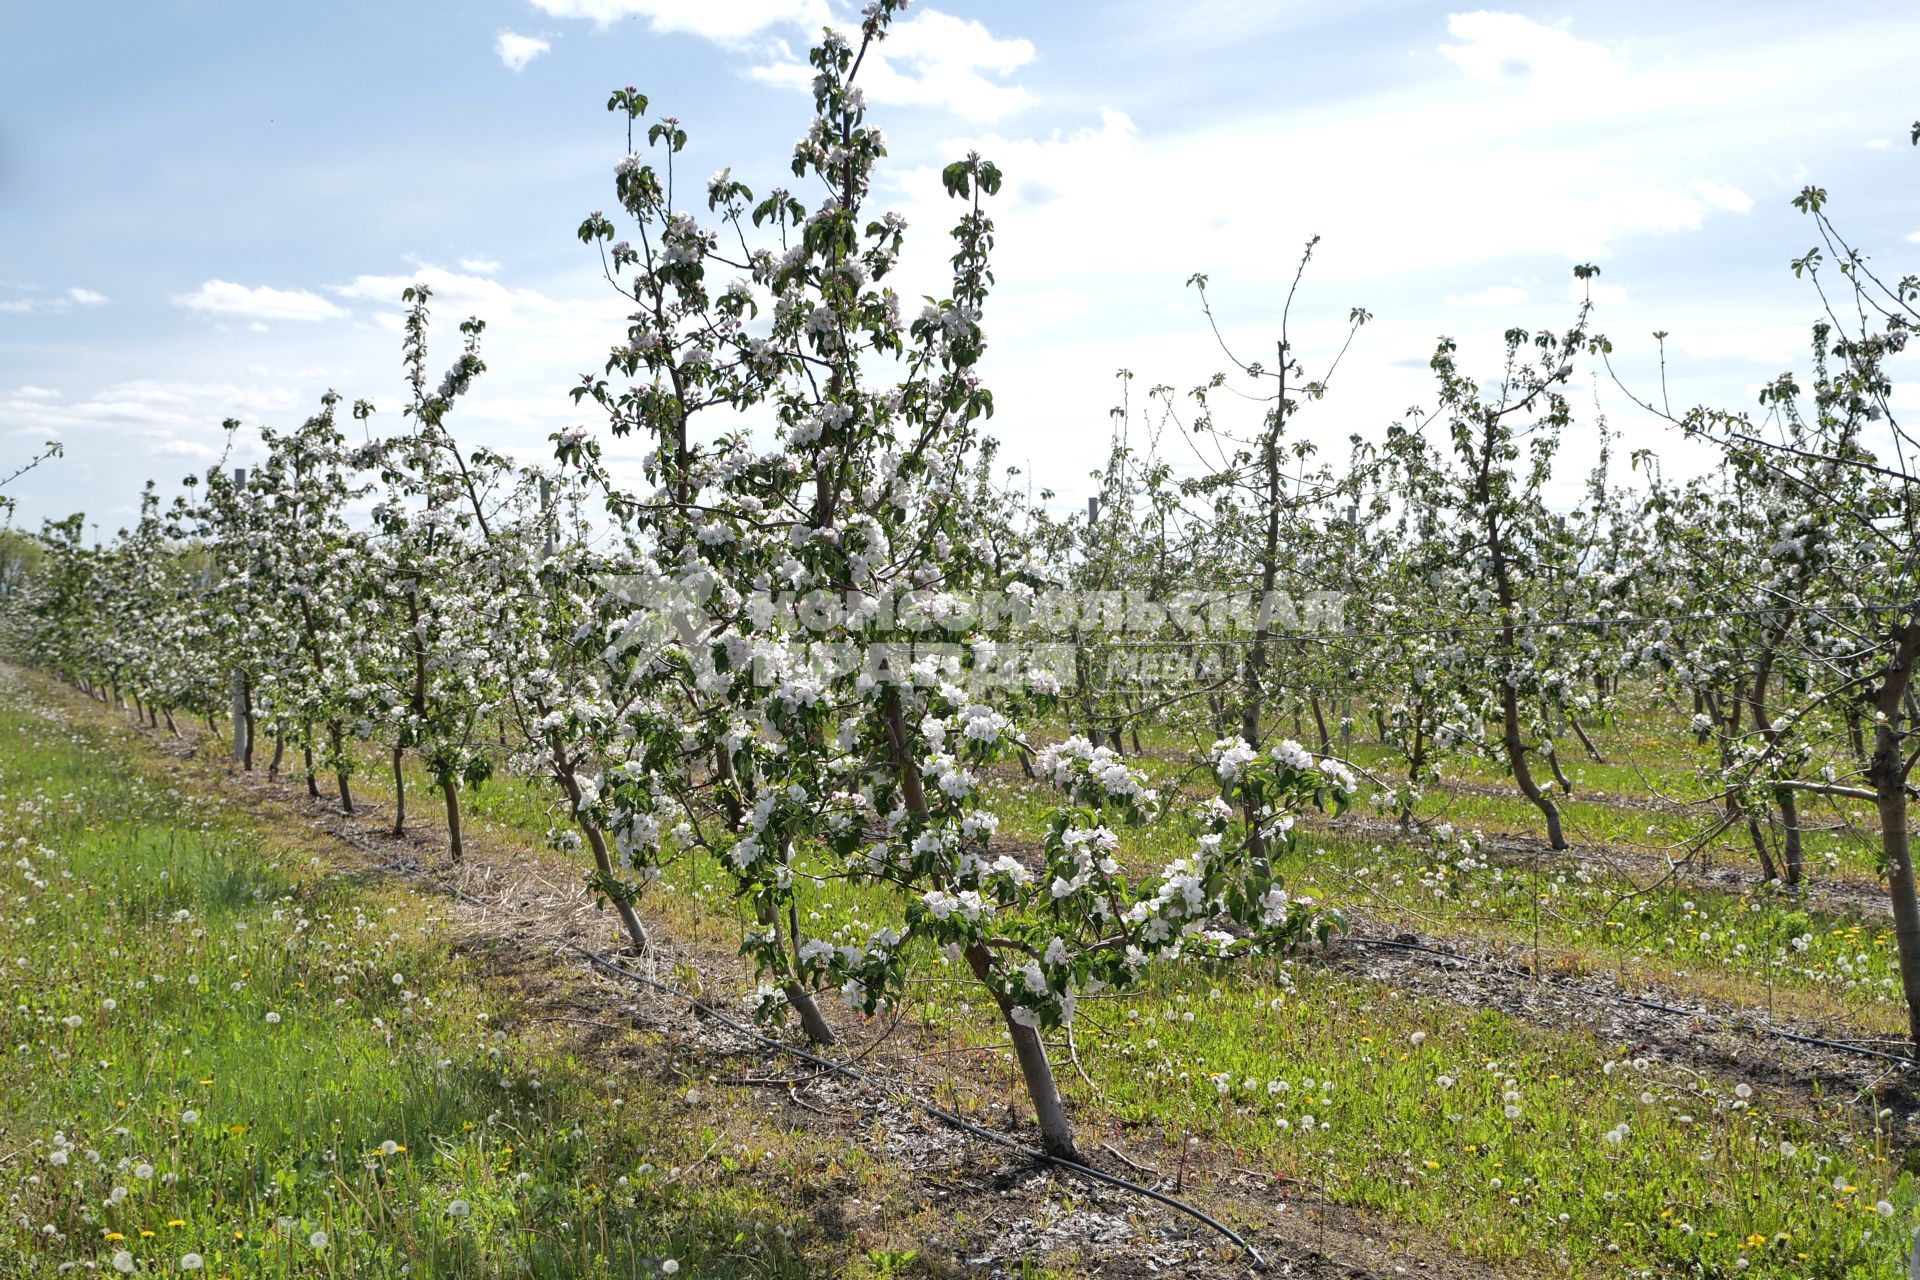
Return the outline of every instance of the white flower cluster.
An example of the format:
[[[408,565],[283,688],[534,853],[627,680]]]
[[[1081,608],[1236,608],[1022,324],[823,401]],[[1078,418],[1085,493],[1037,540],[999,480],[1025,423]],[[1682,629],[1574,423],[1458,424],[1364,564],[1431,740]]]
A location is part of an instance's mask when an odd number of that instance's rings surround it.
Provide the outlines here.
[[[1144,775],[1133,769],[1112,748],[1094,746],[1085,736],[1076,735],[1043,749],[1036,759],[1036,772],[1078,803],[1099,807],[1111,805],[1137,807],[1150,813],[1158,807],[1159,793],[1147,786]]]

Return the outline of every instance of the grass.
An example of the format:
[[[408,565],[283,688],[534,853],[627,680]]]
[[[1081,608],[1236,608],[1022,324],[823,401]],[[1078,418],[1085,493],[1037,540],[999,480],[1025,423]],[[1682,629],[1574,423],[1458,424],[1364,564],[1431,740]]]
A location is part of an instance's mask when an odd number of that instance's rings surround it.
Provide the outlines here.
[[[1321,974],[1269,986],[1206,978],[1165,982],[1101,1036],[1081,1041],[1103,1108],[1176,1144],[1183,1135],[1232,1149],[1232,1160],[1343,1203],[1377,1209],[1442,1234],[1453,1247],[1474,1256],[1562,1276],[1669,1274],[1859,1277],[1884,1275],[1906,1255],[1906,1230],[1879,1218],[1878,1203],[1910,1221],[1916,1190],[1878,1137],[1840,1102],[1805,1108],[1735,1083],[1702,1078],[1630,1056],[1625,1047],[1526,1026],[1492,1012],[1433,1005],[1382,987]]]
[[[1566,1276],[1698,1275],[1867,1278],[1902,1264],[1920,1193],[1871,1100],[1792,1095],[1635,1058],[1628,1047],[1528,1025],[1498,1013],[1412,999],[1389,987],[1289,965],[1268,973],[1162,973],[1129,1000],[1088,999],[1076,1036],[1087,1087],[1069,1074],[1067,1045],[1053,1046],[1083,1128],[1126,1131],[1166,1173],[1193,1159],[1194,1171],[1252,1167],[1278,1191],[1377,1211],[1440,1236],[1454,1249],[1531,1274]],[[1769,895],[1679,887],[1620,907],[1620,881],[1555,869],[1540,877],[1491,864],[1439,867],[1413,847],[1310,838],[1291,853],[1291,885],[1336,900],[1394,904],[1451,930],[1517,942],[1529,929],[1536,900],[1547,946],[1614,963],[1642,962],[1665,979],[1713,978],[1734,996],[1759,994],[1763,982],[1819,995],[1870,1021],[1887,1011],[1890,942],[1883,928]],[[915,955],[915,1017],[951,1044],[989,1051],[997,1077],[985,1090],[950,1081],[954,1105],[979,1112],[987,1096],[1016,1097],[1013,1072],[983,998],[933,954]],[[732,937],[736,928],[720,869],[690,858],[646,902],[676,927]],[[810,927],[834,941],[857,941],[893,909],[886,893],[828,881],[805,900]],[[534,834],[553,820],[539,788],[510,780],[474,796],[475,813]],[[996,795],[1007,835],[1036,836],[1049,800],[1017,783]],[[1187,838],[1179,821],[1128,837],[1135,862],[1158,862]]]
[[[172,792],[33,707],[16,686],[0,693],[0,834],[9,864],[0,873],[0,962],[7,988],[0,1014],[0,1199],[0,1273],[204,1274],[210,1277],[504,1277],[805,1276],[871,1273],[849,1242],[822,1231],[790,1188],[799,1175],[883,1199],[889,1185],[845,1144],[770,1133],[724,1093],[695,1106],[683,1079],[611,1077],[526,1018],[519,993],[453,955],[445,926],[419,897],[323,875],[202,798]]]
[[[1795,1095],[1646,1060],[1578,1031],[1538,1028],[1497,1013],[1417,1000],[1386,986],[1291,965],[1254,972],[1157,972],[1145,990],[1127,999],[1088,998],[1076,1034],[1085,1083],[1069,1072],[1069,1046],[1053,1047],[1083,1132],[1127,1134],[1141,1157],[1201,1182],[1236,1167],[1255,1170],[1297,1211],[1322,1199],[1376,1211],[1519,1274],[1585,1277],[1676,1275],[1799,1277],[1880,1277],[1902,1265],[1920,1192],[1872,1099]],[[1515,941],[1528,932],[1536,903],[1547,942],[1604,959],[1647,961],[1670,976],[1716,979],[1749,996],[1765,967],[1776,983],[1877,1009],[1886,948],[1869,925],[1764,896],[1686,889],[1616,909],[1620,886],[1555,870],[1543,878],[1495,865],[1438,868],[1425,849],[1310,839],[1293,853],[1292,884],[1337,900],[1385,902],[1457,929]],[[913,1015],[923,1030],[985,1065],[953,1073],[941,1098],[973,1114],[991,1114],[990,1099],[1015,1097],[1014,1073],[981,993],[928,952],[914,955]],[[688,858],[643,905],[673,932],[721,941],[738,937],[736,911],[719,868]],[[819,935],[854,940],[895,912],[886,892],[830,881],[809,890],[802,909]],[[467,797],[471,814],[502,832],[538,839],[556,817],[540,785],[504,778]],[[1035,831],[1047,800],[1018,785],[1004,789],[1007,833]],[[1185,838],[1172,822],[1130,847],[1137,860],[1157,861]],[[870,1274],[919,1266],[888,1244],[852,1260]],[[385,781],[370,771],[360,781],[372,793]]]

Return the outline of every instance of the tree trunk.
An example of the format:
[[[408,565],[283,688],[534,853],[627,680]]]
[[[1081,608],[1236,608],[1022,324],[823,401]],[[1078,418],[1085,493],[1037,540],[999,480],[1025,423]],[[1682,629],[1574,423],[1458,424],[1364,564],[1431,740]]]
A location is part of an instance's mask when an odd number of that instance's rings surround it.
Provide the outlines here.
[[[1757,818],[1748,816],[1748,828],[1751,842],[1761,865],[1764,879],[1770,881],[1778,879],[1779,875],[1763,830]]]
[[[1606,764],[1605,758],[1593,742],[1584,728],[1576,717],[1569,715],[1567,719],[1570,726],[1595,763]]]
[[[963,953],[976,978],[993,993],[1021,1068],[1023,1079],[1035,1110],[1044,1150],[1058,1157],[1078,1161],[1072,1126],[1065,1111],[1052,1070],[1037,1029],[1014,1021],[1011,1002],[995,990],[990,980],[993,965],[987,946],[975,941]],[[905,723],[896,688],[889,688],[882,702],[882,716],[908,812],[917,822],[925,822],[929,812],[919,771],[908,750]]]
[[[648,934],[631,905],[622,895],[611,892],[612,887],[618,880],[616,869],[603,833],[595,822],[585,814],[582,808],[582,794],[574,774],[574,767],[563,747],[555,745],[553,749],[553,774],[566,794],[576,823],[588,842],[596,867],[608,886],[608,893],[625,932],[638,954],[647,955],[652,951]]]
[[[1408,757],[1409,764],[1408,773],[1408,782],[1417,784],[1421,779],[1426,761],[1427,746],[1424,731],[1424,708],[1416,703],[1411,709],[1414,737]]]
[[[1543,815],[1546,821],[1550,848],[1557,851],[1569,848],[1562,830],[1560,813],[1553,800],[1544,793],[1534,778],[1526,760],[1526,750],[1522,741],[1516,691],[1503,681],[1502,686],[1503,742],[1511,770],[1522,793]]]
[[[828,1046],[836,1043],[836,1036],[820,1011],[811,991],[796,980],[782,983],[782,991],[799,1018],[804,1032],[815,1045]],[[744,815],[744,801],[731,760],[724,745],[716,745],[714,757],[715,776],[720,782],[719,793],[732,830],[737,830]],[[757,919],[761,927],[774,929],[778,941],[780,926],[777,913],[755,893]],[[798,921],[796,917],[788,936],[797,948],[799,933]],[[750,882],[737,878],[743,892],[749,891]]]
[[[1014,1049],[1030,1099],[1034,1106],[1043,1150],[1053,1157],[1080,1162],[1072,1125],[1066,1113],[1046,1051],[1038,1030],[1015,1021],[1012,1015],[1012,1002],[995,991],[995,998]],[[975,943],[964,952],[970,967],[982,984],[987,984],[991,973],[991,961],[985,944]]]
[[[820,1011],[811,991],[796,981],[782,983],[782,992],[797,1015],[809,1040],[817,1046],[832,1046],[838,1039]],[[756,907],[756,917],[761,927],[774,929],[777,938],[781,931],[777,915],[770,904],[759,900]]]
[[[630,902],[615,897],[614,905],[624,930],[639,953],[648,955],[651,951],[650,939],[644,927],[638,919]],[[581,816],[577,821],[587,838],[597,867],[610,879],[614,874],[614,865],[603,834],[596,824]]]
[[[310,730],[308,730],[303,744],[303,753],[306,783],[310,798],[319,799],[321,794],[317,782],[317,775],[310,737]]]
[[[457,862],[461,861],[464,853],[461,814],[457,786],[452,776],[441,778],[440,783],[445,802],[447,824],[449,836],[449,854],[452,861]]]
[[[1542,813],[1547,823],[1549,847],[1557,851],[1567,849],[1558,808],[1537,784],[1527,763],[1525,749],[1521,736],[1517,691],[1505,673],[1500,673],[1500,682],[1504,745],[1510,768],[1520,790]],[[1507,557],[1496,511],[1489,505],[1486,509],[1486,544],[1490,553],[1501,614],[1500,653],[1510,662],[1517,646],[1513,614],[1515,602]],[[1482,502],[1488,501],[1484,472],[1482,482]]]
[[[243,678],[241,687],[242,699],[242,709],[245,732],[245,742],[242,763],[243,770],[250,773],[253,769],[256,728],[253,704],[251,680]]]
[[[1920,1051],[1920,899],[1916,895],[1906,788],[1907,765],[1904,760],[1900,724],[1915,654],[1920,651],[1920,616],[1909,620],[1899,637],[1875,703],[1882,715],[1876,719],[1873,756],[1868,772],[1874,788],[1886,864],[1901,984],[1908,1009],[1910,1039],[1916,1051]]]
[[[350,817],[355,813],[350,787],[348,770],[346,766],[344,750],[344,735],[341,727],[337,722],[329,725],[329,738],[334,759],[339,798],[343,812]]]
[[[1749,710],[1754,724],[1770,748],[1778,748],[1783,737],[1773,724],[1767,709],[1767,693],[1774,657],[1774,650],[1787,628],[1783,622],[1758,664],[1753,686],[1749,695]],[[1774,795],[1782,830],[1782,859],[1787,869],[1786,882],[1795,886],[1800,882],[1803,862],[1797,807],[1793,792],[1786,790],[1776,790]]]
[[[1804,857],[1802,845],[1802,836],[1795,794],[1790,789],[1777,791],[1778,808],[1783,826],[1782,859],[1784,866],[1786,883],[1790,886],[1799,886],[1804,878]]]
[[[1332,743],[1319,694],[1317,690],[1310,693],[1310,706],[1318,736],[1319,752],[1322,757],[1332,755]]]
[[[405,782],[403,767],[404,749],[397,744],[392,748],[391,759],[395,798],[395,816],[391,835],[397,838],[404,835],[405,827],[406,801]]]
[[[1571,795],[1573,787],[1563,770],[1560,761],[1556,744],[1556,750],[1547,756],[1550,769],[1557,784],[1564,795]]]
[[[268,768],[268,776],[270,780],[278,780],[284,754],[285,740],[284,734],[276,732],[274,752]]]
[[[1871,767],[1888,876],[1901,983],[1908,1008],[1910,1038],[1916,1050],[1920,1050],[1920,900],[1916,893],[1900,737],[1890,724],[1880,724],[1875,730],[1875,751]]]
[[[172,714],[170,707],[163,709],[164,720],[167,730],[175,737],[180,737],[180,732]]]
[[[1260,592],[1255,602],[1255,632],[1245,660],[1242,678],[1241,738],[1256,751],[1261,747],[1261,705],[1265,695],[1265,678],[1271,627],[1271,609],[1278,578],[1278,551],[1280,540],[1281,456],[1280,437],[1285,424],[1288,361],[1284,336],[1276,350],[1276,376],[1278,392],[1262,443],[1262,468],[1265,492],[1264,525],[1260,560]],[[1263,864],[1269,853],[1260,826],[1260,818],[1250,797],[1244,803],[1249,852],[1256,865]]]
[[[783,983],[783,992],[801,1021],[802,1027],[810,1042],[819,1046],[830,1046],[836,1043],[836,1036],[822,1015],[811,991],[796,982]]]

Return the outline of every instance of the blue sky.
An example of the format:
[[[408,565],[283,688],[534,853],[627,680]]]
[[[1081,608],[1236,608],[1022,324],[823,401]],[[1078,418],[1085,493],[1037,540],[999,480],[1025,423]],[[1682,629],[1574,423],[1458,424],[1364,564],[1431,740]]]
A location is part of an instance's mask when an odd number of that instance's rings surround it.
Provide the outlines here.
[[[867,87],[893,152],[878,197],[910,218],[904,293],[936,292],[949,214],[938,192],[938,166],[976,146],[1006,170],[988,366],[1006,458],[1072,499],[1105,451],[1117,368],[1184,388],[1221,364],[1185,280],[1204,271],[1233,344],[1270,351],[1280,298],[1307,235],[1325,237],[1294,316],[1301,351],[1330,350],[1352,304],[1375,313],[1330,396],[1302,424],[1331,448],[1431,400],[1425,360],[1444,332],[1483,370],[1506,326],[1565,326],[1573,262],[1602,265],[1599,327],[1616,337],[1628,375],[1650,387],[1653,329],[1670,331],[1673,400],[1749,406],[1758,383],[1802,359],[1815,299],[1785,268],[1814,230],[1787,202],[1808,181],[1828,187],[1839,222],[1896,274],[1920,259],[1919,154],[1907,144],[1920,11],[1907,4],[1586,4],[1482,10],[1423,3],[948,3],[912,6]],[[23,525],[83,508],[106,534],[126,519],[149,475],[169,489],[225,449],[221,419],[295,423],[327,388],[374,400],[399,427],[398,292],[414,277],[436,284],[444,355],[460,315],[487,317],[489,372],[457,419],[464,437],[537,457],[551,431],[580,421],[564,390],[621,336],[623,309],[572,232],[585,213],[609,205],[622,133],[603,109],[608,88],[634,83],[690,129],[695,177],[726,166],[758,189],[778,181],[810,107],[792,68],[821,23],[852,18],[840,0],[491,0],[302,6],[193,2],[91,6],[18,2],[0,8],[0,474],[54,436],[67,455],[14,485]],[[1596,393],[1612,424],[1683,471],[1696,455],[1603,384]],[[1570,450],[1569,481],[1592,430],[1588,413]]]

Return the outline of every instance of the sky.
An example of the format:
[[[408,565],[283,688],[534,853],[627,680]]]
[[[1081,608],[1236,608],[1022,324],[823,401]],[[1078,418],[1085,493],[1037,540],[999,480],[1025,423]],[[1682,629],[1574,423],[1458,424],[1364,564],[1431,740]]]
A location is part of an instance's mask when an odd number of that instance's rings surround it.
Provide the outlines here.
[[[1599,264],[1594,325],[1614,339],[1626,387],[1648,397],[1660,390],[1655,330],[1666,332],[1669,400],[1751,409],[1758,386],[1804,358],[1818,299],[1786,266],[1814,243],[1814,225],[1788,203],[1809,182],[1828,188],[1836,222],[1894,275],[1920,263],[1920,155],[1906,136],[1920,104],[1909,52],[1920,45],[1920,7],[1902,3],[1588,3],[1478,10],[1404,0],[1119,0],[922,3],[910,7],[862,80],[890,147],[870,209],[898,208],[910,222],[901,293],[941,294],[951,208],[937,182],[940,166],[977,148],[1004,170],[984,378],[995,391],[1002,458],[1070,504],[1089,492],[1112,433],[1118,370],[1184,390],[1227,363],[1186,280],[1203,272],[1228,347],[1243,360],[1271,354],[1303,244],[1322,236],[1294,303],[1289,333],[1309,375],[1324,373],[1355,305],[1373,313],[1321,400],[1297,424],[1331,458],[1434,398],[1427,360],[1442,334],[1459,340],[1466,369],[1492,382],[1502,331],[1572,323],[1574,263]],[[436,368],[455,357],[458,319],[484,317],[488,371],[451,421],[461,439],[539,461],[554,430],[595,423],[565,393],[623,337],[626,310],[574,229],[612,197],[624,126],[604,110],[609,89],[634,84],[690,132],[684,171],[699,179],[726,166],[758,191],[781,182],[810,112],[805,51],[824,25],[858,20],[843,0],[340,0],[321,6],[183,0],[97,5],[11,0],[0,8],[0,476],[56,438],[66,454],[9,485],[21,527],[81,509],[105,536],[135,513],[141,485],[258,457],[253,424],[297,425],[328,388],[377,404],[376,428],[401,429],[400,290],[417,279],[435,287]],[[1699,447],[1641,411],[1605,375],[1581,370],[1559,494],[1573,502],[1600,416],[1675,476],[1704,465]],[[1257,405],[1222,403],[1222,425],[1254,425]],[[1184,441],[1166,437],[1168,461],[1198,466]]]

